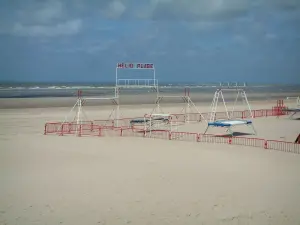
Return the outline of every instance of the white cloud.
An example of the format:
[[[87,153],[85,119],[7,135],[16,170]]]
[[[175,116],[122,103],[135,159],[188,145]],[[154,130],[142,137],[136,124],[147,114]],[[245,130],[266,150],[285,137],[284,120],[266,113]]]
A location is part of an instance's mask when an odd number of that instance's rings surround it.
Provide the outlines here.
[[[103,10],[102,11],[106,17],[113,19],[117,19],[126,11],[126,7],[125,6],[121,1],[114,0],[108,4],[108,7]]]
[[[82,25],[82,21],[79,19],[75,19],[63,23],[59,23],[54,25],[24,25],[20,23],[15,23],[13,27],[12,34],[19,36],[43,37],[54,37],[64,35],[72,35],[78,33],[80,30]]]
[[[92,54],[103,51],[107,50],[117,41],[113,40],[110,40],[106,41],[102,41],[91,45],[87,47],[82,49],[84,51],[90,54]]]
[[[48,1],[43,4],[40,9],[37,10],[33,12],[33,16],[36,20],[37,21],[47,23],[52,21],[52,20],[61,18],[63,15],[63,6],[61,2],[56,0],[52,0],[54,1]]]
[[[262,5],[264,4],[268,6],[275,7],[279,9],[289,10],[294,9],[300,9],[300,1],[298,0],[264,0],[266,1],[261,0],[260,2]]]
[[[66,9],[65,9],[63,4],[62,1],[58,0],[35,1],[34,1],[29,0],[27,4],[19,8],[17,3],[16,6],[16,11],[15,9],[16,15],[16,20],[20,21],[24,24],[48,24],[61,19],[64,18],[67,13]]]
[[[233,38],[234,42],[239,43],[244,45],[248,43],[248,39],[244,36],[242,35],[234,35]]]
[[[265,38],[268,40],[273,40],[277,38],[277,35],[276,35],[272,33],[267,33],[266,35],[265,33]]]
[[[248,10],[251,5],[251,0],[191,0],[187,1],[177,0],[152,0],[150,5],[146,6],[149,10],[144,16],[144,18],[146,14],[149,18],[156,20],[206,20],[211,20],[228,18],[235,17],[243,13]]]

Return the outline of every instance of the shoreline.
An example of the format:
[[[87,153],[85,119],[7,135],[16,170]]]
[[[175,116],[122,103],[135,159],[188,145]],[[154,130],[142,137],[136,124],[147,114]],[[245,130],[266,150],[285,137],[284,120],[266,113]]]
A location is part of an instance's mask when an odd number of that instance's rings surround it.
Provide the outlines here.
[[[77,97],[37,97],[33,98],[0,98],[0,109],[12,109],[33,108],[72,107],[76,103]],[[155,104],[156,96],[153,92],[153,94],[128,95],[120,95],[120,106],[150,106]],[[260,94],[253,93],[247,94],[248,100],[250,104],[255,102],[256,103],[274,102],[274,105],[276,105],[276,99],[286,99],[287,96],[293,97],[299,96],[299,93],[277,93],[271,92],[269,93],[258,93]],[[199,94],[195,93],[190,96],[192,101],[198,106],[209,106],[213,98],[213,93],[207,94]],[[86,106],[108,106],[113,105],[110,100],[92,100],[85,103]],[[160,103],[164,105],[175,104],[179,104],[183,103],[183,102],[179,94],[177,97],[165,98]],[[225,95],[225,102],[233,103],[236,96],[234,95]],[[239,102],[241,102],[241,97],[239,97]],[[100,96],[106,98],[108,96]]]

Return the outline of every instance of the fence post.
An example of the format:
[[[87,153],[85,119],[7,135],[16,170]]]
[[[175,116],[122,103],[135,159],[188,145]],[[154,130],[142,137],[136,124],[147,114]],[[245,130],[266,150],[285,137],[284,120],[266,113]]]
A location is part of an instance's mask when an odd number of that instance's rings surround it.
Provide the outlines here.
[[[68,134],[72,133],[71,132],[72,123],[68,123]]]
[[[82,125],[80,123],[79,128],[79,132],[78,136],[81,137],[82,133]]]
[[[44,135],[46,135],[47,131],[47,122],[44,126]]]
[[[61,129],[60,136],[63,136],[64,130],[64,125],[66,124],[62,124]]]
[[[264,148],[267,149],[268,149],[267,140],[265,140],[264,144]]]

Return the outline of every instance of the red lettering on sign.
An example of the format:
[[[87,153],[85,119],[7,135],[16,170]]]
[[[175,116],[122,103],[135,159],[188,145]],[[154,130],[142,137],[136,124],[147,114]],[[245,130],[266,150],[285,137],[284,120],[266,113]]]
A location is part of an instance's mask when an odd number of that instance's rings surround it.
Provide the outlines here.
[[[117,66],[117,68],[124,68],[124,64],[122,63],[118,63]]]
[[[132,69],[152,69],[154,68],[154,64],[147,64],[135,63],[137,64],[133,63],[117,63],[117,68],[123,68],[127,69],[125,68]]]

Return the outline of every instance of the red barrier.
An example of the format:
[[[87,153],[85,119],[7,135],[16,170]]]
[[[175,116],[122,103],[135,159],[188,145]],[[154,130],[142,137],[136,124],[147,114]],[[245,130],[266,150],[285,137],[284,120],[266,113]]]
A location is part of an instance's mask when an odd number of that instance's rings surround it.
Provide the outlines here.
[[[45,136],[47,134],[57,133],[59,130],[62,124],[61,122],[54,122],[56,123],[52,122],[54,123],[49,122],[51,123],[46,123],[44,127],[44,132]]]
[[[114,120],[95,120],[93,121],[95,125],[104,126],[114,126]]]
[[[300,144],[292,143],[293,142],[288,142],[273,140],[266,140],[266,145],[267,149],[277,150],[287,152],[298,154],[300,154]]]
[[[143,129],[136,129],[126,128],[122,128],[122,136],[125,137],[145,137],[146,135],[146,131]]]
[[[146,137],[152,138],[161,139],[169,140],[170,136],[170,131],[166,130],[154,130],[156,131],[151,131],[151,133],[149,132],[146,133]]]
[[[198,137],[198,142],[215,143],[228,143],[230,142],[230,138],[229,137],[217,136],[209,135],[199,134]]]
[[[234,145],[239,145],[255,147],[259,147],[264,148],[265,141],[264,139],[254,138],[238,137],[232,137],[231,140],[231,144]]]
[[[198,135],[197,133],[181,132],[171,132],[170,135],[170,139],[173,140],[188,141],[197,142]]]
[[[57,134],[62,136],[65,135],[77,134],[79,136],[112,136],[114,137],[119,136],[146,137],[170,140],[176,140],[189,141],[213,143],[219,143],[257,147],[295,153],[300,154],[300,144],[296,143],[272,140],[266,140],[257,138],[235,137],[229,137],[208,135],[185,132],[171,132],[168,130],[162,130],[146,131],[142,128],[130,128],[130,122],[131,118],[124,118],[117,121],[111,120],[107,120],[85,121],[81,124],[77,124],[73,122],[69,123],[55,122],[49,122],[44,125],[44,134]],[[278,108],[269,109],[253,110],[253,117],[262,117],[283,115],[289,114]],[[178,122],[184,122],[188,115],[188,121],[193,121],[197,122],[201,121],[201,115],[197,113],[185,114],[173,114]],[[231,116],[234,118],[246,118],[250,116],[246,111],[235,111]],[[224,112],[216,112],[216,119],[226,119],[228,115]],[[201,114],[207,118],[210,114],[208,113]]]
[[[100,127],[101,136],[106,137],[113,137],[122,136],[123,134],[123,129],[121,128],[113,128],[113,129],[110,127]]]

